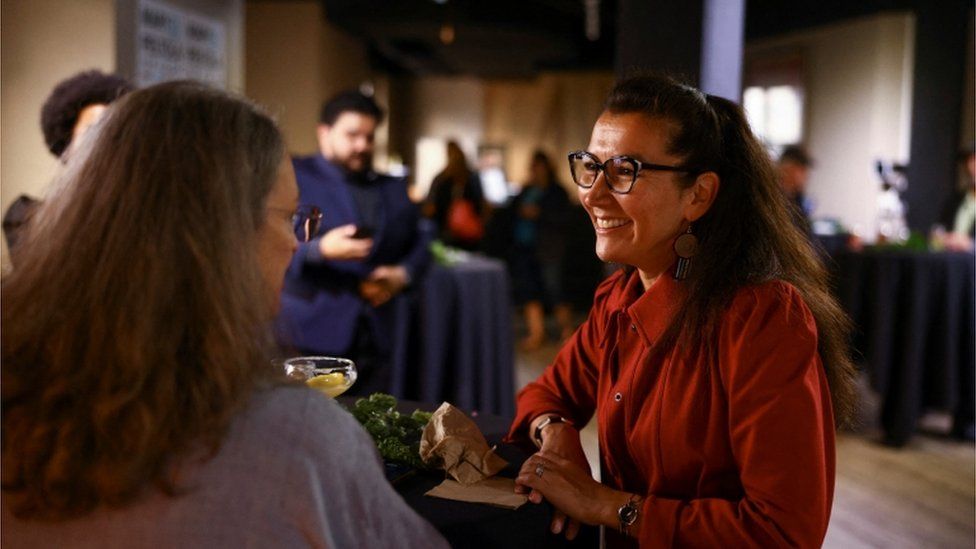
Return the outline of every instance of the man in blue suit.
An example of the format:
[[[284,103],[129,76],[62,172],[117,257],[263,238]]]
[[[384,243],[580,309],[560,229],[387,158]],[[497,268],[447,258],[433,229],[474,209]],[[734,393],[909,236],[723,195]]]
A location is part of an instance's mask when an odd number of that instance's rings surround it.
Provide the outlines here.
[[[319,154],[293,159],[302,204],[316,205],[324,212],[320,229],[310,241],[300,245],[287,274],[277,326],[280,343],[301,353],[347,357],[357,362],[359,379],[351,391],[357,394],[391,390],[391,354],[396,333],[406,333],[402,326],[409,317],[405,291],[421,277],[430,260],[428,248],[433,232],[421,227],[418,208],[408,197],[405,179],[376,173],[371,170],[375,131],[384,114],[374,100],[355,90],[339,94],[323,105],[317,130]]]

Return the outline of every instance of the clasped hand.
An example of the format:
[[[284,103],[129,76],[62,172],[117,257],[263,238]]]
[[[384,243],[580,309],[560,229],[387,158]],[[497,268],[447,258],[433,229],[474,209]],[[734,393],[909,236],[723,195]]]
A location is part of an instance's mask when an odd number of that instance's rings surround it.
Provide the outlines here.
[[[408,276],[405,268],[401,266],[389,266],[385,265],[375,268],[368,278],[360,283],[360,295],[374,307],[379,307],[403,290],[407,284]]]
[[[549,501],[556,509],[551,525],[552,532],[558,534],[564,531],[567,539],[575,539],[581,524],[599,524],[603,522],[605,511],[616,492],[592,479],[587,461],[580,444],[578,432],[574,429],[560,424],[549,428],[553,431],[545,440],[540,451],[528,458],[523,465],[516,480],[516,493],[527,494],[530,502],[538,504],[544,499]]]

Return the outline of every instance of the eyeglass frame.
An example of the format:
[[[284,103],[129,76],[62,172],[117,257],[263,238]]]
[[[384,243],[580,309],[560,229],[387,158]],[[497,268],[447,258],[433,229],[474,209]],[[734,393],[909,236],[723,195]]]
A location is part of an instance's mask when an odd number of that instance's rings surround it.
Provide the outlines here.
[[[575,157],[590,157],[603,174],[609,191],[621,195],[630,194],[642,170],[681,172],[692,174],[701,173],[705,170],[682,166],[673,166],[644,162],[625,155],[618,155],[601,162],[597,156],[587,151],[578,150],[569,153],[567,157],[573,182],[581,188],[588,189],[593,188],[600,173],[593,178],[593,183],[586,185],[580,183],[573,165]],[[615,189],[609,182],[611,178],[606,170],[607,164],[614,161],[628,161],[635,167],[629,187],[624,191]]]
[[[294,211],[283,208],[268,208],[273,211],[290,212],[293,231],[298,241],[303,243],[308,242],[314,237],[321,225],[321,221],[323,217],[323,213],[320,208],[314,205],[306,204],[298,206]],[[302,231],[303,237],[298,231]]]

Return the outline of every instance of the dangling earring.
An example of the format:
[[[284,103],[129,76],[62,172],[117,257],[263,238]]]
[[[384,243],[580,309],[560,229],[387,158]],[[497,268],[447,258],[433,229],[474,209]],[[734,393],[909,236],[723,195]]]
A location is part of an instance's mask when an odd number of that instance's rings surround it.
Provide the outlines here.
[[[692,225],[689,224],[687,231],[679,236],[674,243],[673,248],[678,257],[677,263],[673,277],[676,280],[682,280],[686,279],[691,263],[692,257],[696,254],[698,245],[698,240],[692,231]]]

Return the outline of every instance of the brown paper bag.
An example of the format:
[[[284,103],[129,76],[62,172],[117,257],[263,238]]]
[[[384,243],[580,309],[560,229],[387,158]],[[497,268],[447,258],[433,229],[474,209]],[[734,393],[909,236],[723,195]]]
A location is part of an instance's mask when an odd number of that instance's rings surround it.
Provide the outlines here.
[[[420,445],[420,455],[422,460],[431,467],[444,469],[450,476],[462,484],[471,484],[495,475],[507,465],[506,461],[495,454],[493,448],[489,447],[483,435],[473,421],[458,409],[445,402],[434,413],[424,430]]]
[[[527,496],[514,493],[515,484],[514,479],[499,477],[494,477],[469,485],[463,485],[451,479],[445,479],[443,483],[428,491],[425,495],[440,498],[475,503],[482,503],[508,509],[517,509],[527,501]]]

